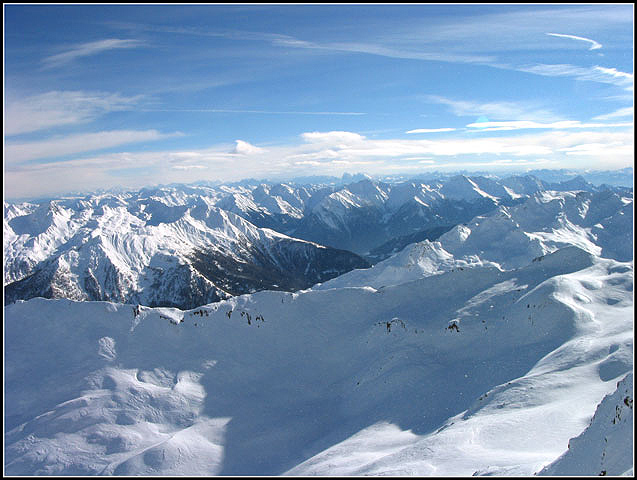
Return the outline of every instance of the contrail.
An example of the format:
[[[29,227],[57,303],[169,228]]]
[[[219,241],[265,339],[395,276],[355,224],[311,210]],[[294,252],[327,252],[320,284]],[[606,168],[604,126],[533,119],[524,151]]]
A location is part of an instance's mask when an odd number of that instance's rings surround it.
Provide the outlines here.
[[[592,44],[589,50],[594,50],[602,48],[602,45],[595,41],[591,39],[586,38],[572,35],[563,34],[551,33],[547,33],[547,35],[558,37],[567,38],[588,42]]]

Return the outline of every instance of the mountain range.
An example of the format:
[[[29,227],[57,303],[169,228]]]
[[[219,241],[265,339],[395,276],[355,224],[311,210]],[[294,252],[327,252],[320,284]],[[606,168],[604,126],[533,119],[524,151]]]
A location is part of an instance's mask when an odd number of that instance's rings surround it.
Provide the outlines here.
[[[497,178],[459,176],[439,181],[387,183],[364,178],[345,185],[244,184],[209,186],[175,186],[5,206],[5,473],[9,475],[359,475],[422,476],[633,475],[633,189],[594,185],[581,180],[551,186],[532,176]],[[299,235],[320,237],[349,228],[325,245]],[[341,247],[356,243],[358,254]]]
[[[191,203],[182,203],[173,198],[180,192],[168,191],[161,197],[143,194],[135,197],[105,196],[57,201],[37,206],[9,207],[5,220],[5,280],[15,280],[5,285],[5,302],[41,296],[48,298],[68,298],[78,300],[105,300],[156,306],[176,306],[191,308],[235,295],[263,289],[298,290],[356,268],[369,267],[368,261],[352,253],[293,238],[266,228],[258,228],[241,217],[207,203],[205,197],[190,197]]]
[[[533,176],[498,178],[458,176],[428,184],[413,181],[390,184],[364,178],[346,185],[249,184],[210,186],[181,186],[146,188],[138,191],[63,198],[36,203],[5,203],[4,210],[4,302],[36,297],[115,301],[136,304],[190,308],[240,294],[269,289],[292,291],[306,288],[352,270],[366,268],[416,241],[437,239],[441,234],[481,214],[514,206],[550,188],[565,190],[577,186],[592,193],[600,189],[580,179],[549,186]],[[625,189],[617,187],[597,192],[615,197],[615,203]]]

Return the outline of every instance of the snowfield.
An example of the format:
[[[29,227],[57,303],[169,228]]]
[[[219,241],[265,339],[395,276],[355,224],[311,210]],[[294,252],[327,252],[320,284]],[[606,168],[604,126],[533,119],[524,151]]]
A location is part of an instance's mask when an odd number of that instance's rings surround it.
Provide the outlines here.
[[[504,270],[491,265],[459,269],[379,288],[345,287],[292,293],[265,291],[232,298],[190,310],[140,307],[116,303],[34,299],[5,306],[5,473],[11,475],[380,475],[532,475],[546,467],[568,473],[569,440],[589,431],[598,442],[572,441],[573,454],[585,456],[600,449],[596,420],[587,428],[599,404],[608,394],[630,398],[617,422],[599,429],[608,439],[632,440],[625,423],[632,413],[632,392],[616,387],[633,369],[633,263],[603,258],[570,245],[519,268]],[[632,459],[607,453],[605,463],[592,463],[586,474],[632,471]]]
[[[588,475],[592,472],[599,472],[599,475],[634,475],[634,452],[633,447],[634,443],[633,402],[634,397],[633,376],[632,372],[618,383],[615,392],[606,396],[599,405],[589,427],[580,435],[569,442],[568,450],[554,462],[540,471],[537,475]]]

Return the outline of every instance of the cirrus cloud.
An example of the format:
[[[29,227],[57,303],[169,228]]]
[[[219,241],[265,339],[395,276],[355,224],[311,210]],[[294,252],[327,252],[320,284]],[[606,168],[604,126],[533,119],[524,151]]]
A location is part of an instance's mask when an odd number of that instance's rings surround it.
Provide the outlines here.
[[[632,106],[628,107],[621,108],[613,112],[606,114],[599,115],[593,118],[596,120],[607,120],[616,118],[631,117],[634,115],[634,108]]]
[[[132,109],[143,97],[143,95],[128,97],[116,93],[77,91],[51,91],[40,94],[7,99],[5,109],[5,135],[16,135],[33,132],[49,128],[91,122],[100,116],[110,112]]]
[[[75,45],[63,52],[46,57],[42,61],[43,68],[47,69],[61,67],[79,58],[89,56],[95,55],[102,52],[115,49],[137,48],[144,43],[133,39],[106,39],[97,41],[84,43]]]
[[[365,140],[365,137],[357,133],[342,131],[331,131],[329,132],[308,132],[301,134],[301,138],[307,142],[312,143],[322,143],[349,144],[356,144]]]
[[[409,134],[420,133],[429,133],[448,132],[457,130],[454,128],[431,128],[429,129],[417,129],[406,131],[405,133]]]
[[[5,143],[5,160],[8,165],[14,165],[39,159],[52,158],[115,147],[127,144],[160,140],[182,134],[176,133],[165,134],[155,130],[120,130],[85,133],[47,139],[38,141],[17,143]]]
[[[579,121],[560,121],[548,123],[544,123],[532,121],[506,121],[498,122],[490,121],[470,123],[466,127],[481,131],[509,130],[532,129],[553,129],[557,130],[579,128],[603,128],[626,127],[632,126],[633,122],[611,123],[583,123]]]

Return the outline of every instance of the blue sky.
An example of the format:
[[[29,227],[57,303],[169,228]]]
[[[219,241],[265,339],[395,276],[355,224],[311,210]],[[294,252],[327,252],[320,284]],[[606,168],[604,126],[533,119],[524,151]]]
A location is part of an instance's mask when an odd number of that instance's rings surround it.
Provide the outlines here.
[[[119,186],[130,187],[202,180],[230,181],[245,178],[288,178],[304,175],[365,172],[370,174],[419,173],[435,170],[514,171],[537,168],[614,169],[633,165],[633,4],[561,5],[210,5],[4,5],[5,96],[4,101],[4,197],[18,198]]]

